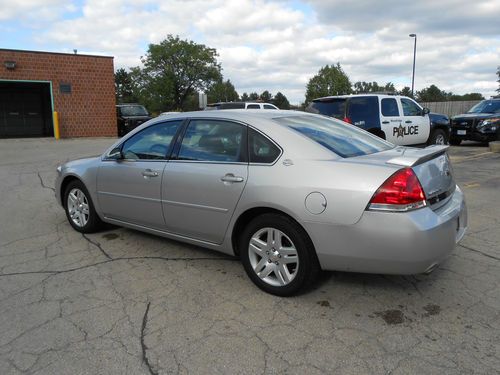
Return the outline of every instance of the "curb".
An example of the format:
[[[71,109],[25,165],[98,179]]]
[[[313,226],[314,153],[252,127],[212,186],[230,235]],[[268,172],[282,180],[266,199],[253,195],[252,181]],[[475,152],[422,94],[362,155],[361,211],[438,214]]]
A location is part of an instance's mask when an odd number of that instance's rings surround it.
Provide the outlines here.
[[[491,152],[493,152],[500,153],[500,141],[492,141],[494,142],[489,142],[489,147]]]

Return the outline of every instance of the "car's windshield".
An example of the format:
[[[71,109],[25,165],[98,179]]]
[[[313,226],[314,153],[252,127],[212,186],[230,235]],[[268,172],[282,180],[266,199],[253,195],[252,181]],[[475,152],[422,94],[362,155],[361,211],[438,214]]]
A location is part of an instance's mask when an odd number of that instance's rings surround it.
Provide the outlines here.
[[[469,113],[500,113],[500,100],[483,100],[477,104],[472,107],[468,112]]]
[[[121,106],[120,109],[122,116],[148,116],[148,112],[143,105],[131,105],[129,106]]]
[[[382,139],[368,133],[353,126],[345,124],[339,121],[332,119],[313,116],[294,116],[292,117],[286,117],[276,118],[275,121],[289,127],[338,155],[344,158],[371,154],[391,149],[396,146]]]

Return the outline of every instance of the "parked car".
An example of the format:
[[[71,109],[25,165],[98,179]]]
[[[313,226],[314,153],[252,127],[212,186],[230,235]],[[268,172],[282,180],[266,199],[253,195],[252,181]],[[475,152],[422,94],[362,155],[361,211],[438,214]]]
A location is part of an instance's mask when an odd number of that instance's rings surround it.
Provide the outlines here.
[[[117,117],[117,130],[118,136],[122,137],[123,136],[141,124],[151,119],[152,118],[150,114],[143,105],[132,103],[125,103],[116,105]]]
[[[372,133],[397,145],[436,144],[447,144],[449,136],[449,120],[446,115],[436,114],[430,114],[428,109],[422,107],[412,99],[404,96],[383,94],[358,94],[356,95],[332,96],[315,99],[308,105],[305,111],[334,117],[359,127]]]
[[[488,142],[496,140],[500,140],[500,98],[494,99],[484,100],[473,106],[467,113],[458,115],[453,117],[451,123],[451,132],[450,143],[453,145],[458,145],[464,140],[472,140],[482,142]]]
[[[218,109],[216,110],[227,109],[273,109],[278,110],[276,109],[280,109],[274,105],[270,103],[250,102],[217,102],[219,103],[208,104],[205,110],[211,110]]]
[[[318,115],[291,111],[198,111],[154,118],[120,139],[100,156],[72,161],[57,167],[56,198],[64,208],[70,225],[77,231],[87,233],[95,231],[105,222],[143,231],[239,256],[250,279],[263,290],[281,296],[291,295],[312,282],[321,269],[388,274],[413,274],[431,271],[447,257],[464,234],[467,226],[467,215],[463,193],[455,183],[445,146],[430,146],[424,149],[398,147],[367,132],[337,120]]]

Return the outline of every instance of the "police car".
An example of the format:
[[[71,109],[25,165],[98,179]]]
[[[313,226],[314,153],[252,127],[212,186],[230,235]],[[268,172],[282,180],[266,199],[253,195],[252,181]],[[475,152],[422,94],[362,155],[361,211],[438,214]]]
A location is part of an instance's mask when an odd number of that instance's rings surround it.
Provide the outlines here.
[[[355,95],[331,96],[315,99],[307,106],[306,111],[325,115],[337,118],[366,130],[397,145],[436,144],[447,144],[449,137],[449,120],[446,115],[432,114],[427,108],[423,108],[412,99],[404,96],[385,94],[359,94]]]

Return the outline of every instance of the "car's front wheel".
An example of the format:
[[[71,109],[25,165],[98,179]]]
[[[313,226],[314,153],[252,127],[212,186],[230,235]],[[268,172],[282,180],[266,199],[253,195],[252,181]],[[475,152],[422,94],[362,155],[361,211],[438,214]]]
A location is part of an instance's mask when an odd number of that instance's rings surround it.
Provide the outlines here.
[[[249,223],[240,238],[239,246],[242,262],[249,277],[257,286],[266,292],[280,296],[291,296],[315,280],[320,270],[319,264],[312,243],[303,229],[296,222],[283,215],[270,213],[259,216]]]
[[[428,143],[430,145],[436,144],[437,145],[446,145],[448,142],[447,136],[445,132],[441,129],[434,129],[429,138]]]
[[[97,214],[88,191],[82,182],[78,180],[75,180],[70,182],[66,188],[64,196],[64,205],[68,221],[73,228],[79,232],[84,233],[91,233],[100,229],[103,225],[103,223]]]

